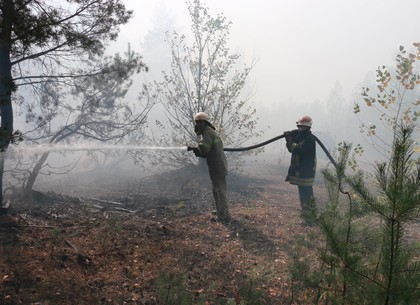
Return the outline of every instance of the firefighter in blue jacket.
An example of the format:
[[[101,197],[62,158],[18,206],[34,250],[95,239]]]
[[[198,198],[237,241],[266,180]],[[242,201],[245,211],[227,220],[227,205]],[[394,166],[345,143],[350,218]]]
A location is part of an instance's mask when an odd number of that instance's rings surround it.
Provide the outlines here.
[[[311,132],[312,122],[312,118],[307,115],[300,117],[297,123],[297,130],[285,132],[286,146],[291,155],[291,161],[286,179],[290,184],[297,185],[298,187],[301,208],[303,214],[308,211],[310,202],[314,200],[313,186],[316,169],[316,142],[314,137]]]

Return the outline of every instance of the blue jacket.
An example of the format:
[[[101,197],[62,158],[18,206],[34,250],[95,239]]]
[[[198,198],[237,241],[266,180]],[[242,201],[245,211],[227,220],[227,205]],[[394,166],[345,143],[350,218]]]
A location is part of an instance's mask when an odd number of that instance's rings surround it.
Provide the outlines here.
[[[290,183],[296,185],[307,186],[311,186],[313,185],[316,169],[316,143],[315,139],[310,130],[305,131],[299,131],[297,135],[293,139],[286,142],[286,146],[288,151],[292,153],[290,165],[286,179]]]

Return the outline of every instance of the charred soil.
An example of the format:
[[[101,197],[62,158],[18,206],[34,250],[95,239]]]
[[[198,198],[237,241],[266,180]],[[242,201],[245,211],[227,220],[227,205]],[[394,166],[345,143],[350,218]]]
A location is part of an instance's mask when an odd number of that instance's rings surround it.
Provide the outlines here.
[[[33,200],[14,200],[7,214],[0,216],[0,304],[13,304],[175,304],[168,301],[170,296],[188,294],[194,300],[190,304],[225,304],[231,298],[237,305],[247,292],[257,294],[260,304],[291,304],[292,288],[288,268],[296,238],[318,230],[302,224],[296,188],[284,182],[284,177],[265,171],[263,175],[233,176],[228,179],[229,196],[233,220],[229,225],[210,221],[213,204],[209,178],[192,179],[193,173],[175,171],[128,182],[109,178],[101,180],[101,187],[91,187],[88,179],[81,176],[70,181],[57,181],[34,193]],[[317,196],[323,197],[324,189],[322,183],[315,186]]]

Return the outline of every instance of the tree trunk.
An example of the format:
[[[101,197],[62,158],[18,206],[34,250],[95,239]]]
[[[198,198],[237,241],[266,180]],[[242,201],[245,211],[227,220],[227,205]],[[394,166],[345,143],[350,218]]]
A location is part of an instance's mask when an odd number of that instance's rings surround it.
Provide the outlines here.
[[[1,172],[0,179],[0,207],[4,206],[3,205],[3,189],[2,187],[3,183],[3,179],[4,165],[5,157],[6,153],[4,152],[0,152],[0,174]]]
[[[13,1],[7,1],[2,3],[4,16],[1,17],[0,32],[0,114],[1,118],[0,133],[0,150],[3,151],[7,149],[11,139],[13,131],[13,112],[11,100],[11,94],[14,87],[14,83],[11,74],[11,64],[10,57],[11,45],[12,17],[9,10],[13,7]],[[0,186],[1,206],[3,203],[3,189],[2,184],[4,169],[5,157],[5,153],[1,151],[0,172]]]
[[[49,152],[44,152],[40,158],[37,162],[34,168],[30,174],[28,180],[24,189],[24,196],[27,198],[32,198],[32,194],[33,186],[38,175],[41,169],[49,154]]]

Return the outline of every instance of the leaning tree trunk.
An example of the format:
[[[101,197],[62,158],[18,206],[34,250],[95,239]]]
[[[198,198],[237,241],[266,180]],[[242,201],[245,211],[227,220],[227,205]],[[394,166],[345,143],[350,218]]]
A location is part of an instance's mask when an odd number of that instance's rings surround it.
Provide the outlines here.
[[[44,163],[49,155],[49,152],[44,152],[38,161],[30,174],[25,187],[24,190],[24,197],[28,198],[32,198],[32,192],[35,181]]]
[[[27,198],[32,198],[32,193],[33,187],[37,177],[45,162],[49,155],[49,151],[43,153],[30,174],[28,178],[28,180],[24,189],[24,196]],[[67,138],[75,133],[76,133],[78,129],[79,131],[80,125],[72,129],[68,129],[67,126],[66,126],[54,135],[49,142],[50,144],[57,143]]]

